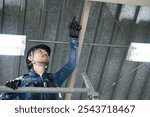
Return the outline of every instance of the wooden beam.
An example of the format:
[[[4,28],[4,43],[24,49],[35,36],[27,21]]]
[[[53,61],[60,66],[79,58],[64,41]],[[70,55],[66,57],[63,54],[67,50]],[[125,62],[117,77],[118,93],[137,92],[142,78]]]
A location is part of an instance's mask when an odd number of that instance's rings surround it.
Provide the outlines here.
[[[84,38],[86,30],[86,28],[88,20],[90,10],[91,6],[91,2],[88,1],[90,0],[85,0],[84,3],[83,10],[82,11],[81,22],[80,23],[82,27],[82,29],[79,36],[79,40],[78,55],[78,60],[79,60],[82,48]],[[68,80],[67,87],[71,88],[75,87],[74,86],[76,75],[77,70],[75,70],[71,75]],[[70,100],[72,96],[72,94],[71,93],[67,93],[65,96],[65,100]]]
[[[112,3],[121,4],[128,4],[142,6],[150,6],[150,0],[88,0],[91,1],[104,2]]]

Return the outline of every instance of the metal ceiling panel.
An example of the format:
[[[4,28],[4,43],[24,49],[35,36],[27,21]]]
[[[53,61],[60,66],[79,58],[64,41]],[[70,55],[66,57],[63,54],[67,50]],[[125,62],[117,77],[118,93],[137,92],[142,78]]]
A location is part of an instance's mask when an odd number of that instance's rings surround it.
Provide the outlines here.
[[[100,95],[100,99],[150,99],[150,88],[149,71],[150,63],[140,63],[136,62],[126,61],[126,57],[129,45],[132,42],[150,43],[150,18],[150,7],[131,5],[126,4],[124,5],[111,3],[97,2],[93,1],[91,7],[86,30],[85,37],[77,70],[77,74],[75,83],[75,87],[84,87],[83,80],[81,73],[85,71],[88,75],[94,88]],[[27,37],[27,46],[25,54],[26,54],[28,49],[33,46],[41,43],[49,45],[52,48],[51,63],[48,70],[53,73],[60,69],[67,61],[69,52],[69,46],[68,25],[74,15],[76,15],[79,21],[80,21],[83,5],[84,0],[15,0],[11,1],[9,0],[2,0],[0,3],[0,7],[2,10],[0,12],[0,30],[2,34],[25,34]],[[25,57],[4,56],[0,56],[0,78],[1,80],[0,85],[4,85],[6,81],[12,79],[21,75],[27,73],[25,61]],[[73,94],[72,99],[85,99],[85,95],[78,93]],[[63,87],[67,86],[64,82]],[[59,43],[64,42],[66,43]]]

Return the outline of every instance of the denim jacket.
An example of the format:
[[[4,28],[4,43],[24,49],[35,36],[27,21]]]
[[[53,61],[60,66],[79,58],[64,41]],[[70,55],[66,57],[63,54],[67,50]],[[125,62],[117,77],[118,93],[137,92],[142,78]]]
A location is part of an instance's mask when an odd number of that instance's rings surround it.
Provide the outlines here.
[[[39,75],[32,69],[31,68],[28,74],[29,75],[19,76],[21,77],[17,78],[21,80],[21,84],[20,82],[19,87],[29,87],[33,86],[32,83],[36,84],[37,83],[45,82],[50,83],[47,85],[51,85],[48,87],[60,87],[68,77],[74,70],[76,68],[77,62],[77,49],[78,43],[79,43],[77,39],[73,38],[71,38],[70,41],[70,51],[68,63],[63,66],[60,70],[53,74],[51,74],[46,71],[44,72],[42,76]],[[35,99],[40,100],[54,100],[58,99],[58,93],[3,93],[0,95],[0,99],[5,100],[9,100],[13,99],[17,97],[19,97],[20,100],[31,100]]]

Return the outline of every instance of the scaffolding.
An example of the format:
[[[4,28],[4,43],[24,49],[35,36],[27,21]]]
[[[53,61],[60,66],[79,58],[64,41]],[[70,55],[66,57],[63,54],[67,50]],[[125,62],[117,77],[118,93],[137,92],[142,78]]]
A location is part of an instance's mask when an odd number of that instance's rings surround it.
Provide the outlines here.
[[[80,92],[83,93],[87,93],[88,100],[89,99],[98,99],[98,93],[96,92],[95,91],[91,84],[91,83],[86,73],[84,73],[82,74],[86,88],[74,88],[75,79],[76,77],[76,71],[77,73],[76,69],[70,77],[68,81],[67,86],[69,88],[40,88],[42,87],[36,88],[27,88],[29,87],[23,88],[19,88],[16,90],[11,90],[11,89],[4,86],[0,86],[0,92],[11,92],[15,93],[28,92],[33,92],[37,93],[41,92],[54,93],[54,92],[67,93],[65,96],[65,99],[71,99],[71,97],[72,93],[76,93]],[[139,5],[142,6],[150,6],[150,4],[148,0],[138,1],[140,0],[135,0],[131,1],[127,0],[126,1],[120,0],[121,1],[115,0],[84,0],[84,3],[81,18],[80,24],[82,25],[82,29],[80,34],[79,37],[78,57],[78,61],[79,60],[83,45],[95,46],[110,47],[124,48],[128,48],[130,46],[126,45],[120,45],[106,44],[88,43],[84,43],[84,38],[86,30],[86,28],[88,20],[90,10],[91,6],[91,2],[95,2],[93,1],[100,2],[110,2],[122,4],[126,4],[126,3]],[[34,40],[28,40],[28,42],[34,42],[51,43],[68,44],[69,44],[69,42],[57,41],[52,41]],[[118,25],[124,35],[126,35],[125,33],[118,22],[115,19],[112,14],[112,16],[114,20]],[[116,85],[116,82],[106,89],[108,90],[115,85]],[[106,91],[101,91],[104,92]]]
[[[126,45],[121,45],[105,44],[89,43],[85,43],[84,40],[84,38],[86,30],[88,20],[91,7],[91,2],[101,2],[123,4],[131,4],[143,6],[150,6],[150,4],[148,0],[138,1],[140,0],[131,0],[133,1],[128,0],[124,1],[124,0],[117,1],[119,0],[84,0],[84,1],[81,17],[80,24],[82,25],[82,29],[80,35],[79,34],[79,39],[78,56],[78,60],[80,59],[80,55],[82,50],[82,46],[84,45],[93,46],[110,47],[121,48],[127,48],[130,46]],[[74,86],[77,70],[75,70],[70,76],[68,79],[67,86],[70,89],[72,89]],[[37,42],[48,43],[65,44],[69,44],[69,42],[57,41],[51,41],[35,40],[27,40],[30,42]],[[126,35],[126,34],[122,28],[122,27],[119,23],[111,13],[111,12],[106,6],[106,8],[111,15],[113,19],[119,27],[121,31],[124,35],[125,37]],[[70,100],[72,96],[72,94],[70,93],[66,93],[65,98],[66,100]],[[113,85],[114,87],[114,84]]]
[[[86,93],[87,95],[86,99],[93,100],[98,100],[98,96],[99,96],[97,92],[96,93],[86,73],[82,73],[83,80],[85,84],[85,88],[59,88],[43,87],[19,87],[18,89],[14,90],[5,86],[0,86],[0,92],[15,93],[28,93],[26,92],[31,93]]]

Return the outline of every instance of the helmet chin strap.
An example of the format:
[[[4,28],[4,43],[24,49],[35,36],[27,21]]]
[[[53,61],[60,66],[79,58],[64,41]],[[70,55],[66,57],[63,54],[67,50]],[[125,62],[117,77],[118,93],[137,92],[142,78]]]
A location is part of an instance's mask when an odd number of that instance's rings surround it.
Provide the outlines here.
[[[34,64],[42,67],[46,69],[48,68],[48,63],[44,62],[38,62],[32,61],[32,64]]]
[[[42,67],[46,69],[48,68],[49,63],[47,62],[37,62],[33,60],[32,61],[31,63]],[[31,52],[31,55],[34,60],[33,52]]]

